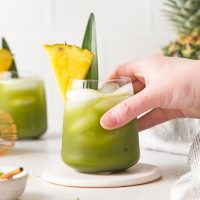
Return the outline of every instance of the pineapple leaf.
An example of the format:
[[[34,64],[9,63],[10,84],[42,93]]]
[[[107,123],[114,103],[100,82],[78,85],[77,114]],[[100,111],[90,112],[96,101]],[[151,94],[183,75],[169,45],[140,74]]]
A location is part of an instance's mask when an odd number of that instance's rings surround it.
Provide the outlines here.
[[[19,77],[17,69],[14,58],[11,65],[11,66],[9,70],[10,71],[14,72],[12,74],[12,78],[18,78]],[[2,48],[6,49],[11,52],[10,48],[5,38],[3,36],[2,39]]]
[[[170,2],[176,6],[178,6],[175,0],[169,0],[169,2]]]
[[[185,6],[184,4],[184,8],[188,10],[195,11],[196,10],[196,6],[197,8],[199,4],[199,1],[186,1]]]
[[[181,8],[184,7],[185,1],[186,0],[169,0],[171,1],[175,1],[177,6],[177,7]]]
[[[175,23],[176,31],[177,31],[179,35],[187,35],[191,34],[200,27],[200,1],[198,0],[165,0],[164,5],[165,11],[164,9],[164,14],[167,15],[169,21],[176,21],[177,25]]]
[[[83,38],[82,48],[87,49],[93,52],[94,54],[93,60],[89,70],[86,76],[86,79],[94,80],[98,80],[98,65],[97,48],[97,40],[96,31],[95,18],[93,13],[91,13],[89,18],[88,21],[85,32],[84,39]],[[91,88],[93,89],[97,89],[98,85],[97,86],[97,82],[92,82],[91,84]]]
[[[164,6],[172,8],[174,10],[180,11],[179,10],[179,8],[173,4],[169,2],[165,2],[164,5]]]

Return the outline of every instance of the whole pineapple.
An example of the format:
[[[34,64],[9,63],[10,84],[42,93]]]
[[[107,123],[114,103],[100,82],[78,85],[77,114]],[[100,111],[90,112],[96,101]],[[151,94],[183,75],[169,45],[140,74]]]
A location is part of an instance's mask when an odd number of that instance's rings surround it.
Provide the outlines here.
[[[165,4],[166,8],[165,12],[169,20],[171,21],[175,28],[179,36],[177,40],[174,41],[169,43],[168,45],[163,48],[163,54],[167,56],[172,56],[188,58],[193,59],[200,59],[200,0],[167,0]]]

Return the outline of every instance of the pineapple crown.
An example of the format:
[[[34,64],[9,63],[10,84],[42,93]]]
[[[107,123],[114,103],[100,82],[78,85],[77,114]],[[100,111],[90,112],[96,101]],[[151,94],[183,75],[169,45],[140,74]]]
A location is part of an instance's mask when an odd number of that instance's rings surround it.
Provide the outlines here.
[[[167,0],[165,3],[166,8],[164,11],[169,20],[170,21],[171,21],[179,35],[185,35],[196,34],[200,34],[200,0]]]

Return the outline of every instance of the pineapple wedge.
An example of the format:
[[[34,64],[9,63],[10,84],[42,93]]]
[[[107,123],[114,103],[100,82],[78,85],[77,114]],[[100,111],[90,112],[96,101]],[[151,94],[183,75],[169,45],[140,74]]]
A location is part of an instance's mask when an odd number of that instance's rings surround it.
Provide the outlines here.
[[[62,98],[65,103],[66,95],[66,91],[68,90],[69,86],[69,80],[72,79],[84,79],[86,76],[92,62],[93,58],[93,53],[86,49],[82,49],[74,45],[60,44],[55,44],[51,45],[44,45],[44,47],[47,52],[49,56],[50,60],[56,79]]]
[[[10,51],[9,51],[6,49],[0,49],[0,72],[3,72],[9,70],[11,66],[13,60],[13,56]]]

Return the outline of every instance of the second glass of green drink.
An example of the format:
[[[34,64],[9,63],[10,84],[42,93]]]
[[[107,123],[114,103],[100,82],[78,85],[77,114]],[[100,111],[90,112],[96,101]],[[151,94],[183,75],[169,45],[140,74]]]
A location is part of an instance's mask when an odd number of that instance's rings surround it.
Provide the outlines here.
[[[66,101],[64,115],[62,146],[62,158],[64,163],[81,172],[90,173],[115,172],[123,171],[136,163],[139,159],[139,151],[138,132],[136,120],[134,120],[122,127],[114,130],[106,130],[101,127],[100,123],[100,119],[103,114],[118,103],[133,95],[133,88],[131,80],[128,78],[121,78],[119,79],[102,81],[94,80],[71,80],[70,87],[66,95]]]
[[[27,77],[13,78],[13,72],[6,72],[0,74],[0,110],[9,113],[13,118],[16,123],[17,127],[18,137],[20,139],[34,139],[38,138],[46,132],[47,126],[47,121],[46,100],[45,93],[44,84],[43,80],[37,77]]]

